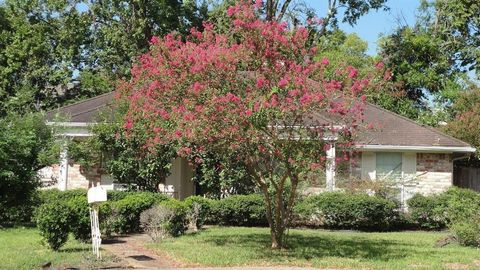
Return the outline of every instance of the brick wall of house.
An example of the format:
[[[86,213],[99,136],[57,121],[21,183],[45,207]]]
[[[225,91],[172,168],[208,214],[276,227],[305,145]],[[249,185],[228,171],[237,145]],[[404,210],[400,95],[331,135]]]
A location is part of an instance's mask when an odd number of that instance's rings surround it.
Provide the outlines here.
[[[416,184],[411,191],[416,193],[429,194],[440,193],[446,190],[453,185],[452,175],[453,173],[453,162],[451,154],[431,153],[417,153],[417,175]]]
[[[101,180],[102,173],[101,169],[97,168],[92,168],[88,169],[84,168],[79,164],[72,162],[74,161],[70,159],[68,167],[68,174],[67,189],[71,189],[82,188],[86,189],[95,185]],[[46,167],[39,171],[39,176],[41,180],[44,187],[49,188],[54,188],[58,186],[58,182],[60,170],[60,166],[57,164],[53,164],[52,166]]]
[[[96,168],[91,168],[87,169],[78,164],[71,162],[69,162],[68,172],[68,176],[67,189],[85,188],[86,189],[95,185],[101,180],[101,173],[99,169],[95,167]]]

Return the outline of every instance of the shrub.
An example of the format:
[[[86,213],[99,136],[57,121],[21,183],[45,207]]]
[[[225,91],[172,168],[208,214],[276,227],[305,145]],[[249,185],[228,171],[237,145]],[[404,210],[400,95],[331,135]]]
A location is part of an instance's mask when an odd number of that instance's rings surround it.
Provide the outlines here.
[[[444,216],[448,223],[452,224],[471,220],[479,215],[480,211],[480,194],[472,190],[459,188],[457,187],[453,187],[445,192],[439,195],[439,200],[437,210],[438,214]]]
[[[356,229],[374,231],[382,231],[391,229],[398,219],[397,205],[392,201],[382,198],[370,196],[366,194],[354,194],[335,192],[328,192],[317,195],[310,196],[296,206],[294,211],[298,219],[297,223],[311,226],[344,229]]]
[[[178,236],[183,234],[187,229],[188,220],[187,219],[187,208],[183,202],[177,200],[171,199],[173,200],[164,201],[160,203],[160,206],[170,209],[173,213],[173,215],[169,221],[167,228],[167,230],[171,236]]]
[[[158,205],[153,206],[153,207],[146,210],[141,213],[140,218],[140,223],[143,230],[145,232],[155,241],[166,238],[169,234],[167,229],[168,225],[167,224],[172,218],[174,214],[172,210],[164,206]]]
[[[63,191],[61,191],[57,189],[50,189],[46,190],[39,190],[38,192],[39,202],[42,204],[56,203],[60,201],[64,202],[74,198],[81,197],[86,198],[87,194],[87,190],[85,189],[75,189]]]
[[[140,218],[142,229],[150,235],[154,241],[165,238],[168,236],[178,236],[184,233],[187,229],[187,222],[186,215],[187,209],[184,203],[174,200],[168,200],[170,201],[165,201],[142,212]]]
[[[90,239],[91,235],[90,212],[88,203],[86,197],[75,197],[66,202],[70,210],[72,216],[70,224],[70,229],[73,234],[75,239],[86,242]]]
[[[69,232],[69,228],[71,217],[70,208],[66,205],[62,203],[52,203],[50,204],[45,204],[37,209],[36,214],[37,226],[43,238],[53,250],[58,250],[68,239]]]
[[[440,214],[438,209],[440,200],[440,196],[431,196],[427,197],[420,194],[415,194],[412,198],[407,201],[408,209],[412,222],[417,226],[423,229],[434,230],[443,229],[446,225],[446,219],[444,215]]]
[[[212,202],[212,220],[219,225],[242,226],[264,226],[268,225],[266,217],[266,210],[263,196],[258,194],[252,194],[248,195],[233,195],[224,199]]]
[[[149,208],[153,205],[169,199],[170,198],[165,195],[157,193],[141,192],[132,192],[124,197],[124,198],[117,201],[113,201],[104,206],[100,210],[100,212],[104,212],[101,216],[106,219],[103,223],[103,229],[107,235],[114,233],[120,234],[136,232],[140,231],[140,214],[145,210]]]
[[[187,216],[189,217],[191,225],[194,225],[195,229],[200,229],[206,222],[211,221],[211,210],[212,200],[199,196],[189,196],[184,202],[187,208]]]
[[[454,233],[460,245],[476,247],[480,247],[480,218],[478,217],[473,220],[460,222],[461,223],[452,224],[451,227],[452,232]]]

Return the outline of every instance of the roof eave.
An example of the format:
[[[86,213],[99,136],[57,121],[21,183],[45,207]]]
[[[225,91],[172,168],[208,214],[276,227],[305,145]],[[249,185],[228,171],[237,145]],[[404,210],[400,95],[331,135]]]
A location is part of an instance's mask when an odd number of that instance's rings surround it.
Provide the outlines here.
[[[473,147],[469,146],[426,146],[404,145],[365,145],[359,144],[354,148],[366,151],[391,151],[414,152],[427,152],[450,153],[473,153],[477,150]]]

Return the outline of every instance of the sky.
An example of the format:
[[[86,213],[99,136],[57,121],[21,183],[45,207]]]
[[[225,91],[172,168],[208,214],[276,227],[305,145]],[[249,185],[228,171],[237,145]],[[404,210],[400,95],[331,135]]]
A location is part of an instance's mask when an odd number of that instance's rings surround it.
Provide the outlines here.
[[[356,25],[352,27],[348,24],[341,24],[340,28],[348,33],[357,33],[362,39],[367,41],[369,46],[368,54],[372,55],[376,53],[377,46],[376,42],[382,33],[387,34],[392,32],[398,24],[399,18],[401,19],[402,24],[414,25],[415,20],[415,16],[420,0],[387,0],[387,5],[391,9],[388,11],[381,10],[377,11],[372,11],[360,18]],[[327,0],[305,0],[309,5],[317,11],[317,17],[324,17],[327,11]]]

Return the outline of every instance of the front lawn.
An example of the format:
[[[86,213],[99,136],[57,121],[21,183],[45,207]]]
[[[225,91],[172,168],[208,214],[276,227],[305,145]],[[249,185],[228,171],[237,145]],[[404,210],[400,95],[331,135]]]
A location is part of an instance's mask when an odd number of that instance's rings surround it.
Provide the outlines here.
[[[94,268],[113,259],[109,256],[99,263],[94,263],[93,256],[91,253],[91,245],[79,242],[71,239],[57,252],[53,251],[42,245],[40,236],[37,229],[31,228],[15,228],[13,229],[0,229],[0,269],[26,269],[24,270],[39,269],[44,263],[51,262],[55,266],[59,266],[78,267],[82,269]]]
[[[156,249],[183,264],[187,266],[220,266],[287,265],[350,269],[480,269],[480,249],[467,248],[452,244],[442,248],[435,248],[433,243],[449,234],[442,232],[407,232],[371,233],[344,231],[303,230],[289,230],[288,241],[290,247],[289,251],[273,251],[268,248],[270,242],[268,228],[220,227],[212,227],[195,234],[190,234],[177,238],[165,240],[161,243],[147,244],[151,248]]]

